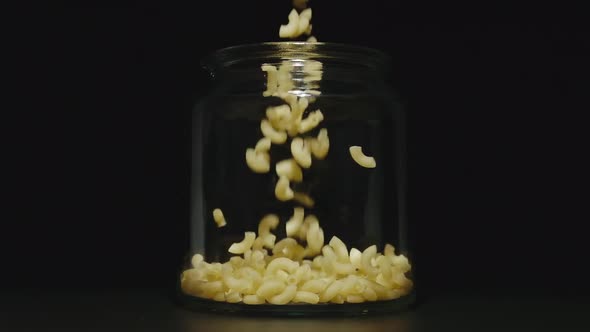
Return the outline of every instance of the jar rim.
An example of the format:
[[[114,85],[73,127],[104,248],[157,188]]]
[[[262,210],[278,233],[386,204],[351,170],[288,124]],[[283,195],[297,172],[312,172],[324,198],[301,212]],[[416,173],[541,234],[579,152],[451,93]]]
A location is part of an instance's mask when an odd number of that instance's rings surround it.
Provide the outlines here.
[[[201,65],[210,71],[214,71],[241,63],[259,60],[259,63],[301,58],[304,59],[311,59],[319,61],[332,61],[351,64],[361,65],[367,68],[384,70],[388,69],[392,58],[387,54],[379,50],[363,46],[350,44],[326,42],[307,42],[291,41],[289,42],[266,42],[250,44],[244,44],[227,47],[214,51],[201,60]]]

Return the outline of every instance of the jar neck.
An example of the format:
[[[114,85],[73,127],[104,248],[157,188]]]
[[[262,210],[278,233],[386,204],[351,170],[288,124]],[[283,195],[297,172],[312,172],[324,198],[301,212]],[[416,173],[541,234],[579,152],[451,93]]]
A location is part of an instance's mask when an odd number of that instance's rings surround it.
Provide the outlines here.
[[[332,93],[359,93],[374,90],[380,86],[384,85],[384,75],[388,70],[389,61],[388,57],[379,51],[351,45],[316,43],[265,43],[251,45],[237,46],[217,51],[203,62],[204,66],[209,70],[213,79],[215,90],[227,93],[259,93],[263,91],[273,90],[273,81],[277,81],[277,93],[283,93],[287,92],[298,95],[308,95]]]

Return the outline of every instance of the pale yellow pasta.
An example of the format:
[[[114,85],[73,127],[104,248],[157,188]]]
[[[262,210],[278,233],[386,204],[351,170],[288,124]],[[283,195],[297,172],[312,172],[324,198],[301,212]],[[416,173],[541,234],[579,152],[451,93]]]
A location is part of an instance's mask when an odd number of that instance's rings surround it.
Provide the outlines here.
[[[302,119],[302,115],[308,106],[309,102],[306,98],[300,98],[298,99],[292,95],[288,95],[285,99],[286,102],[288,102],[291,108],[291,125],[288,131],[288,135],[292,137],[297,135],[299,131],[299,127]]]
[[[321,269],[323,265],[323,261],[324,257],[322,256],[317,256],[313,258],[312,263],[312,268],[317,270]]]
[[[223,283],[222,281],[213,281],[209,282],[204,282],[200,284],[200,289],[205,297],[212,298],[216,293],[221,292],[222,292],[224,288]]]
[[[356,271],[355,267],[353,266],[349,263],[343,263],[336,261],[332,261],[333,272],[340,275],[347,275],[355,273]]]
[[[267,107],[266,111],[266,115],[273,128],[277,130],[286,130],[290,128],[291,120],[291,111],[289,105],[284,104],[284,105],[275,106],[271,106]]]
[[[302,134],[307,132],[313,129],[318,126],[318,125],[324,118],[323,113],[318,108],[318,110],[311,112],[305,119],[301,120],[301,122],[299,128],[299,133]]]
[[[301,264],[293,275],[296,279],[298,284],[302,282],[306,282],[312,278],[310,265],[302,264],[302,266]]]
[[[367,286],[363,292],[363,297],[368,301],[377,301],[378,297],[377,298],[377,294],[373,288],[368,287]]]
[[[319,295],[316,293],[304,291],[297,291],[292,301],[292,302],[299,303],[317,304],[319,301]]]
[[[324,244],[324,237],[323,230],[319,226],[316,218],[315,222],[310,222],[308,231],[307,232],[307,243],[312,253],[320,253],[321,249]]]
[[[262,151],[258,151],[258,152],[254,149],[248,148],[245,155],[246,163],[251,170],[256,173],[268,173],[270,169],[270,156],[268,152]]]
[[[315,204],[315,201],[308,195],[304,193],[300,192],[294,192],[293,200],[297,201],[299,203],[308,208],[312,208]]]
[[[311,8],[308,8],[301,12],[299,16],[297,30],[296,35],[299,36],[309,31],[311,12]],[[310,15],[305,15],[305,14],[309,14]]]
[[[306,240],[309,227],[309,225],[313,222],[315,222],[320,223],[314,215],[308,215],[304,220],[304,221],[299,230],[298,238],[301,240]]]
[[[276,243],[272,250],[274,256],[288,256],[290,251],[294,247],[297,245],[297,241],[295,239],[289,238],[284,238]]]
[[[291,145],[291,152],[293,157],[301,167],[305,168],[309,168],[311,166],[312,162],[310,146],[306,144],[303,138],[297,137],[292,140]]]
[[[200,254],[194,254],[191,259],[191,263],[194,268],[197,268],[202,261],[203,263],[204,257]]]
[[[273,144],[281,144],[285,143],[287,139],[287,135],[285,131],[279,131],[274,129],[271,124],[267,119],[263,119],[261,122],[260,127],[262,134],[266,137],[270,139]]]
[[[231,303],[237,303],[242,301],[242,296],[239,292],[235,291],[232,290],[232,291],[225,292],[226,302]]]
[[[257,152],[267,152],[270,150],[271,146],[271,141],[269,138],[265,137],[264,137],[260,139],[255,146],[254,150]]]
[[[244,304],[254,305],[263,304],[265,303],[265,299],[257,295],[253,294],[254,295],[244,295],[242,300]]]
[[[269,279],[263,282],[256,292],[256,295],[262,298],[267,299],[273,296],[282,292],[286,287],[286,283],[283,281],[273,276],[273,279]]]
[[[222,210],[218,208],[217,208],[213,210],[213,217],[217,227],[223,227],[226,225],[226,221],[224,216]]]
[[[319,131],[317,138],[311,140],[311,151],[314,157],[321,160],[325,159],[329,151],[330,144],[329,141],[328,133],[327,129],[323,128]]]
[[[300,228],[303,223],[304,217],[304,209],[300,207],[295,207],[294,210],[293,216],[286,222],[286,233],[288,237],[293,237],[297,234],[298,234]]]
[[[288,21],[289,21],[287,25],[281,25],[279,31],[279,37],[282,38],[294,38],[298,36],[299,22],[299,15],[295,9],[294,9],[289,13],[288,17]]]
[[[274,296],[269,299],[268,300],[269,303],[277,305],[283,305],[289,303],[295,297],[297,290],[297,286],[295,285],[288,285],[282,292]]]
[[[343,304],[345,299],[342,295],[338,294],[332,298],[329,302],[332,303],[339,304]]]
[[[262,236],[267,234],[270,233],[270,230],[275,230],[279,223],[279,218],[277,215],[273,214],[268,214],[263,217],[259,223],[258,228],[258,234]]]
[[[389,257],[391,256],[395,256],[395,250],[394,246],[390,244],[386,244],[383,251],[384,255]]]
[[[243,279],[241,278],[237,278],[233,276],[228,274],[223,276],[223,281],[226,287],[230,289],[234,290],[238,292],[243,292],[249,288],[253,288],[253,284],[252,280]]]
[[[409,279],[403,274],[399,273],[400,274],[394,274],[392,277],[392,282],[398,287],[403,289],[406,288],[411,288],[412,286],[412,281]]]
[[[274,65],[262,64],[261,68],[263,72],[266,72],[267,76],[267,84],[266,89],[263,93],[263,96],[267,97],[273,95],[276,91],[278,86],[277,73],[277,69]]]
[[[311,36],[305,41],[312,43],[314,43],[318,42],[317,38],[313,36]]]
[[[362,150],[362,147],[358,146],[351,146],[350,148],[349,146],[349,151],[352,158],[356,163],[363,167],[368,168],[375,168],[376,166],[376,162],[374,158],[365,155]]]
[[[276,274],[278,270],[283,270],[289,273],[290,274],[295,272],[299,265],[297,262],[295,262],[288,258],[284,257],[278,257],[280,258],[273,259],[268,265],[265,274],[270,275]]]
[[[287,177],[285,176],[280,176],[275,188],[275,196],[278,200],[283,201],[291,200],[293,198],[294,194],[293,190],[290,187],[290,183]]]
[[[361,265],[361,260],[362,254],[359,250],[355,248],[351,248],[350,253],[349,255],[351,264],[357,269],[361,269],[362,263]]]
[[[337,280],[333,282],[320,294],[320,302],[328,302],[333,299],[336,295],[338,295],[342,288],[343,288],[343,283],[339,280]]]
[[[390,288],[392,287],[392,282],[390,278],[389,279],[385,277],[384,277],[383,273],[379,273],[375,279],[375,282],[385,287]]]
[[[237,243],[233,243],[228,250],[228,252],[235,254],[242,254],[249,250],[254,242],[255,238],[256,237],[254,232],[245,232],[245,234],[244,238],[241,242]]]
[[[300,182],[303,180],[303,176],[302,169],[294,159],[288,159],[278,162],[275,166],[275,171],[278,176],[285,176],[289,180],[295,182]]]
[[[329,284],[329,282],[325,280],[319,279],[312,279],[307,281],[302,285],[300,289],[303,291],[306,291],[314,293],[320,293],[324,291],[327,287]]]
[[[334,251],[336,255],[338,260],[342,262],[349,262],[349,259],[348,250],[346,246],[342,240],[335,236],[333,236],[330,241],[329,245]]]
[[[392,256],[391,261],[394,266],[402,271],[402,273],[405,273],[411,270],[411,266],[407,258],[403,255],[399,255],[394,257],[393,258]]]
[[[215,301],[220,302],[224,302],[226,301],[225,294],[224,292],[219,292],[214,295],[212,299]]]
[[[290,275],[289,273],[283,270],[279,270],[275,273],[275,277],[276,277],[281,280],[287,283],[288,279],[289,279]]]
[[[376,245],[372,245],[363,251],[361,258],[361,270],[367,274],[367,275],[372,276],[376,275],[379,271],[371,265],[371,259],[375,258],[376,252]]]
[[[384,256],[380,256],[376,258],[377,267],[379,268],[380,274],[382,274],[384,278],[388,280],[391,279],[392,275],[391,267],[391,262],[388,257]]]
[[[242,266],[244,264],[244,260],[242,257],[236,256],[234,256],[229,259],[230,264],[235,268]]]
[[[358,276],[351,274],[349,275],[343,279],[341,279],[343,283],[343,286],[340,292],[341,295],[355,295],[362,294],[367,287],[360,279]]]
[[[356,295],[347,295],[345,301],[349,303],[360,303],[365,302],[365,299],[362,297],[364,296]]]

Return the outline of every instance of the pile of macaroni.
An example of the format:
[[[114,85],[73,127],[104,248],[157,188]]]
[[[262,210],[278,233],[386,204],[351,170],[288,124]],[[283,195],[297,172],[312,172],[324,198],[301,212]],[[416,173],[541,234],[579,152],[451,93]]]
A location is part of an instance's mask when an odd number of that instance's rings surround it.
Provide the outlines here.
[[[351,303],[396,299],[409,293],[414,285],[405,275],[412,269],[408,259],[403,255],[396,255],[393,245],[387,243],[382,252],[378,252],[375,244],[362,251],[356,248],[348,249],[345,243],[334,235],[326,245],[324,238],[324,232],[317,217],[312,214],[306,215],[305,209],[316,205],[309,193],[298,192],[291,188],[291,183],[300,183],[304,181],[303,170],[311,168],[314,160],[324,160],[331,148],[327,129],[318,127],[325,117],[319,108],[304,115],[320,92],[316,90],[298,90],[298,96],[290,92],[295,88],[291,73],[296,65],[305,73],[304,82],[320,81],[322,76],[322,62],[308,60],[297,63],[283,61],[279,66],[264,64],[260,69],[266,74],[267,84],[263,96],[280,98],[285,104],[268,107],[260,125],[262,136],[254,146],[245,150],[245,162],[252,172],[262,174],[272,172],[270,150],[272,145],[285,145],[290,149],[291,157],[275,163],[274,168],[277,178],[274,194],[276,199],[282,202],[293,201],[302,206],[295,207],[292,216],[284,225],[287,237],[277,241],[276,235],[272,233],[280,224],[280,218],[274,214],[265,215],[259,223],[257,232],[245,232],[243,241],[231,244],[228,252],[234,255],[225,263],[207,263],[201,254],[195,254],[191,259],[192,268],[184,271],[181,276],[181,286],[184,293],[216,301],[233,303],[282,305],[286,304]],[[307,0],[295,1],[293,10],[289,16],[289,24],[281,27],[279,36],[293,38],[311,32],[311,9],[307,8]],[[364,155],[360,146],[350,146],[349,150],[352,160],[364,168],[376,168],[375,158]],[[212,214],[218,228],[227,224],[222,211],[216,208]],[[316,136],[308,134],[314,129],[319,129]]]

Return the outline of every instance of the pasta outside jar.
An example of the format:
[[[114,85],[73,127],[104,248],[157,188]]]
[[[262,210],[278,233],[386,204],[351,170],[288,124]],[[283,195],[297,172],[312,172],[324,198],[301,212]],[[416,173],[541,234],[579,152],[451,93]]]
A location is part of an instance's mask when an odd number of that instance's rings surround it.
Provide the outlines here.
[[[208,95],[198,102],[193,112],[192,141],[190,248],[179,274],[178,297],[187,307],[213,311],[288,315],[355,314],[390,312],[406,308],[415,300],[413,257],[409,243],[405,201],[406,197],[404,112],[394,92],[385,82],[390,58],[378,51],[358,46],[329,43],[279,42],[236,46],[217,51],[202,62],[212,76],[212,88]]]

